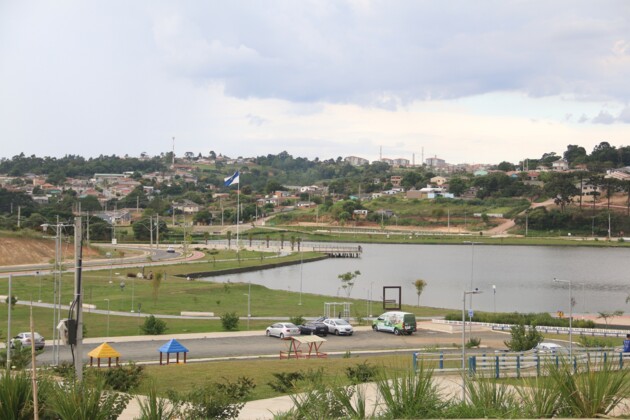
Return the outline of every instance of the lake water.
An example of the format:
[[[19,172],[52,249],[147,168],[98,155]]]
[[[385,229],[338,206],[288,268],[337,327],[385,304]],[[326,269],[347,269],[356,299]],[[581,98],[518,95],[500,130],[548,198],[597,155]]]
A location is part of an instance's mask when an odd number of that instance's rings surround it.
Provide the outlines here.
[[[630,305],[624,301],[630,292],[630,249],[571,247],[464,245],[397,245],[364,244],[361,259],[329,259],[317,262],[254,272],[209,278],[214,281],[250,282],[276,289],[313,293],[339,297],[330,301],[339,301],[346,297],[346,290],[342,289],[338,275],[350,271],[360,270],[361,275],[356,278],[350,297],[380,301],[383,295],[383,286],[401,286],[403,304],[417,304],[417,296],[414,283],[416,279],[424,279],[427,284],[420,298],[420,305],[451,308],[461,310],[464,291],[477,288],[483,292],[473,297],[473,310],[533,312],[553,312],[561,310],[569,314],[569,284],[554,282],[554,278],[571,281],[574,301],[573,313],[593,313],[618,310],[630,312]],[[374,312],[378,314],[380,305],[375,304]],[[471,306],[467,297],[467,309]]]

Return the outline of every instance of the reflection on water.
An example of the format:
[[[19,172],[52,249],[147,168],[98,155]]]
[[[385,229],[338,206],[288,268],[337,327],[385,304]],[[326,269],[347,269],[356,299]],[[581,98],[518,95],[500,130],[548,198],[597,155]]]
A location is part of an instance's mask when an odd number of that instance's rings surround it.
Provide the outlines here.
[[[350,271],[358,270],[362,273],[356,280],[350,297],[366,299],[371,295],[374,300],[382,299],[383,286],[402,286],[404,304],[416,304],[417,296],[413,282],[421,277],[428,283],[420,299],[422,305],[461,309],[463,292],[472,288],[478,288],[484,293],[474,296],[473,305],[474,310],[492,311],[495,306],[497,311],[540,312],[569,311],[569,284],[554,283],[553,279],[571,280],[575,313],[626,310],[625,298],[630,292],[630,249],[598,248],[470,245],[363,245],[363,256],[359,259],[333,259],[263,271],[210,278],[215,281],[250,282],[276,289],[299,291],[301,282],[303,292],[345,297],[338,275]]]

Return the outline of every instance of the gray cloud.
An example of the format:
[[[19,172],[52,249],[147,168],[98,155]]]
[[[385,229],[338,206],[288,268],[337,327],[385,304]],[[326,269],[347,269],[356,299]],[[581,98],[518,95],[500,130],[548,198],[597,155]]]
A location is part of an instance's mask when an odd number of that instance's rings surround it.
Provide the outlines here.
[[[180,25],[155,25],[157,45],[170,65],[177,71],[189,72],[196,77],[224,82],[227,94],[239,97],[283,98],[292,101],[319,101],[350,102],[389,108],[412,99],[456,98],[491,92],[519,90],[535,97],[562,94],[589,99],[611,98],[618,100],[630,100],[630,88],[624,79],[630,69],[629,26],[630,10],[627,2],[610,0],[603,5],[585,1],[529,2],[465,2],[450,6],[435,2],[287,2],[243,3],[238,1],[191,5],[182,12]],[[391,99],[381,102],[384,92]]]
[[[246,114],[246,118],[248,121],[249,125],[260,126],[268,122],[267,120],[259,116],[254,115],[250,114]]]
[[[592,119],[592,122],[596,124],[613,124],[615,121],[615,117],[607,111],[603,110],[597,115],[597,116]]]

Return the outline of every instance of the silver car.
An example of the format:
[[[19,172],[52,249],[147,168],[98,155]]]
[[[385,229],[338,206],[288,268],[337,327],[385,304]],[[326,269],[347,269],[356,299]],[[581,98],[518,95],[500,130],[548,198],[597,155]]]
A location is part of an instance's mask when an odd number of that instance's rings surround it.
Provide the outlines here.
[[[300,329],[293,323],[282,322],[280,323],[275,323],[270,326],[266,328],[266,336],[275,336],[281,338],[293,336],[300,335]]]
[[[23,347],[29,347],[32,345],[31,334],[30,332],[21,332],[11,340],[11,348],[15,348],[16,341],[20,341]],[[42,350],[45,346],[45,338],[36,332],[34,334],[34,344],[36,350]]]
[[[324,320],[323,323],[327,325],[330,334],[341,335],[353,335],[353,328],[346,320],[338,318],[330,318]]]

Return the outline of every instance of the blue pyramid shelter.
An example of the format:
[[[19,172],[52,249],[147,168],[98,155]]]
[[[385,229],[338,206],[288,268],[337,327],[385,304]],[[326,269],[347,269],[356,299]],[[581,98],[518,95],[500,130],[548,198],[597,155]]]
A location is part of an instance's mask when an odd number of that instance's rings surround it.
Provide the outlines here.
[[[176,362],[179,363],[179,353],[184,353],[184,363],[186,363],[186,355],[189,350],[176,340],[172,338],[171,340],[159,348],[158,350],[160,353],[160,365],[162,365],[162,357],[165,352],[167,356],[166,364],[168,365],[170,362],[170,353],[176,353],[177,357]]]

